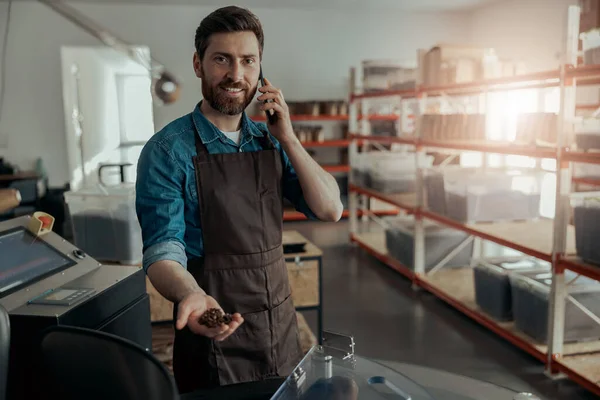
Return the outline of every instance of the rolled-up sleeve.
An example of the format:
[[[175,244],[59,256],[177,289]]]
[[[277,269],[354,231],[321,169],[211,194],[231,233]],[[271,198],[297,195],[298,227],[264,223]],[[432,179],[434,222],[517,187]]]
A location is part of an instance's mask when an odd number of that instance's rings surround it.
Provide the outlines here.
[[[136,187],[136,211],[142,234],[143,246],[143,267],[146,272],[151,264],[164,260],[170,260],[180,263],[183,267],[187,267],[187,261],[184,238],[185,230],[184,201],[184,185],[185,177],[181,168],[159,141],[151,141],[146,143],[138,161]]]

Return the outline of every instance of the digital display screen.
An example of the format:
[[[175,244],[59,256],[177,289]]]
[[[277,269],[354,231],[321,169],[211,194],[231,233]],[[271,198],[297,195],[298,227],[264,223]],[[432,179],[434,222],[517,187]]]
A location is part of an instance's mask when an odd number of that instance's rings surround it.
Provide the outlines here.
[[[77,290],[61,289],[55,291],[44,297],[45,300],[49,300],[60,301],[65,299],[73,294],[77,293]]]
[[[46,276],[53,272],[60,270],[75,264],[75,262],[49,245],[42,239],[32,234],[23,227],[0,233],[0,296],[5,294],[22,286]]]

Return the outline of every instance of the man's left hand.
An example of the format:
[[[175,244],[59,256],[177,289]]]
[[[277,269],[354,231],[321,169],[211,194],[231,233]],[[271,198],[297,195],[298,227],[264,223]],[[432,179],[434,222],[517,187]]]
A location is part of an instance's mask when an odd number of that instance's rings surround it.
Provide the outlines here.
[[[282,93],[280,89],[274,87],[269,80],[265,78],[265,86],[261,87],[257,90],[264,94],[258,96],[257,100],[263,102],[267,100],[272,100],[272,101],[261,105],[260,110],[277,114],[277,121],[273,124],[268,123],[267,125],[270,132],[279,142],[284,142],[296,139],[290,118],[289,109],[285,101]]]

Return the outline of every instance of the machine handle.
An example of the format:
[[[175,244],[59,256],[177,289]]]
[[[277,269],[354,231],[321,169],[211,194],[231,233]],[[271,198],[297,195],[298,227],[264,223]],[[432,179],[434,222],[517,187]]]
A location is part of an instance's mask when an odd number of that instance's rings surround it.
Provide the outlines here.
[[[125,181],[125,167],[128,167],[134,165],[131,163],[117,163],[113,164],[102,164],[98,169],[98,180],[101,185],[105,185],[104,184],[102,177],[102,170],[106,168],[112,168],[119,167],[120,175],[120,183],[124,183]]]

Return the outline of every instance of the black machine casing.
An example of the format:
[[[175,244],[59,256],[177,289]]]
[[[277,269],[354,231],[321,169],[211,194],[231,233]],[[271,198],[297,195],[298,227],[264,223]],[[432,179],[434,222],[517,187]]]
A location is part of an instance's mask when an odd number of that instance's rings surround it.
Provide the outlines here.
[[[0,302],[9,312],[11,328],[11,347],[9,365],[8,400],[39,399],[44,397],[44,372],[39,362],[39,345],[41,336],[45,329],[58,325],[66,325],[93,329],[117,335],[130,340],[147,349],[151,349],[152,339],[149,299],[146,289],[145,274],[141,267],[102,265],[54,233],[51,232],[38,239],[44,241],[60,253],[69,256],[75,264],[34,281],[27,285],[19,287],[0,298]],[[68,305],[54,304],[35,304],[30,302],[33,298],[44,298],[44,293],[65,289],[76,289],[85,288],[92,289],[92,293]],[[0,223],[0,240],[5,229],[27,224],[29,216]],[[2,257],[0,257],[0,272],[2,269]]]

